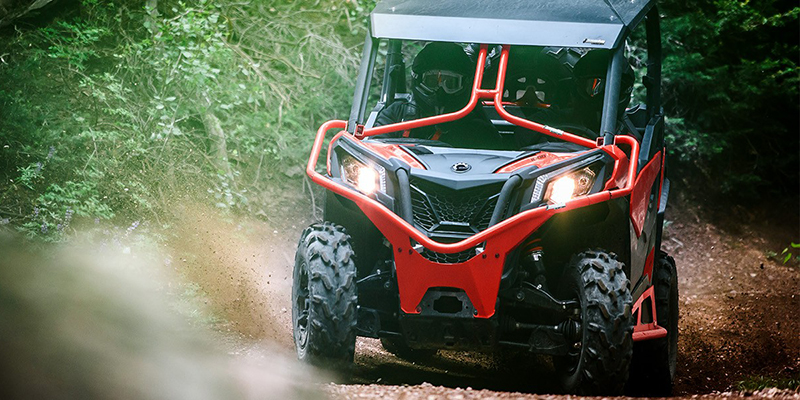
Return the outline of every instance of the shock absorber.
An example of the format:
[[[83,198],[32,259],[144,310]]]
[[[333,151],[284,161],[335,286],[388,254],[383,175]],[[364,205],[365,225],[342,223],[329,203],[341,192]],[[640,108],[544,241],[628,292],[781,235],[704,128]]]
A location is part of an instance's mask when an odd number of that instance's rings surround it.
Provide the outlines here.
[[[523,246],[523,256],[521,260],[521,264],[528,273],[531,278],[530,281],[537,287],[544,290],[547,290],[547,285],[545,273],[545,269],[543,259],[543,249],[540,244],[541,239],[538,238],[527,241]]]

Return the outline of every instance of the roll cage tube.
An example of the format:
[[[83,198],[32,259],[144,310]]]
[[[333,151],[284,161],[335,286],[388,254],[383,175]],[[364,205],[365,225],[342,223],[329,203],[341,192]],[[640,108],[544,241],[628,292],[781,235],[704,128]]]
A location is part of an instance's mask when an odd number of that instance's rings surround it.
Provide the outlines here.
[[[494,89],[481,89],[485,62],[477,62],[475,77],[469,102],[460,110],[449,113],[365,129],[363,132],[357,132],[356,137],[361,138],[433,125],[448,122],[462,118],[469,114],[477,106],[479,99],[488,99],[493,100],[495,108],[500,116],[513,124],[533,130],[537,132],[565,140],[582,146],[591,148],[596,147],[596,142],[574,134],[515,116],[506,111],[503,105],[502,96],[510,46],[504,45],[501,52],[496,85]],[[478,60],[485,60],[489,47],[485,44],[481,44]]]
[[[555,214],[630,195],[635,181],[639,149],[639,144],[633,137],[626,135],[614,136],[614,143],[600,144],[584,138],[511,115],[502,106],[503,81],[508,63],[508,54],[509,46],[505,45],[502,50],[496,88],[492,90],[479,89],[484,62],[477,63],[475,83],[470,101],[464,109],[452,113],[368,129],[361,133],[356,131],[351,137],[358,139],[379,134],[451,121],[466,115],[474,108],[480,98],[494,98],[495,107],[500,115],[509,122],[555,137],[561,136],[569,141],[591,148],[600,148],[615,160],[615,169],[627,164],[627,172],[624,187],[603,191],[568,201],[561,208],[553,209],[542,207],[527,210],[498,223],[481,232],[455,243],[445,244],[434,241],[415,228],[408,222],[377,201],[357,191],[336,182],[315,171],[327,131],[331,129],[344,129],[349,126],[347,121],[334,120],[324,123],[318,130],[307,165],[306,172],[313,182],[353,201],[370,217],[379,217],[380,228],[389,226],[393,227],[428,249],[440,253],[454,253],[464,251],[498,235],[507,235],[513,231],[518,231],[520,236],[541,225],[546,219]],[[630,158],[626,161],[626,155],[615,143],[625,144],[630,147]],[[488,47],[482,44],[479,59],[485,59]]]

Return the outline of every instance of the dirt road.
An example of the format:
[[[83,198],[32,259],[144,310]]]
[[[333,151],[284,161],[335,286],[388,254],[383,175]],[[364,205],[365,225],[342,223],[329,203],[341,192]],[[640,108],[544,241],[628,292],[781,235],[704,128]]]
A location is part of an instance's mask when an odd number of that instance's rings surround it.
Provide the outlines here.
[[[798,235],[796,222],[788,221],[776,226],[754,213],[735,225],[711,224],[698,215],[698,209],[673,206],[668,211],[668,226],[665,231],[664,249],[674,256],[678,265],[681,314],[676,394],[690,396],[735,390],[737,382],[762,375],[772,377],[797,377],[800,372],[800,268],[795,264],[783,264],[766,257],[766,251],[779,251]],[[184,261],[190,278],[200,284],[210,298],[212,308],[229,322],[220,329],[235,336],[236,353],[247,353],[248,346],[265,341],[277,343],[279,348],[292,353],[290,319],[291,268],[297,237],[309,220],[306,206],[293,204],[265,221],[241,223],[221,223],[206,213],[192,213],[186,222],[192,228],[181,233],[182,241],[173,248],[179,253],[194,254],[193,259]],[[326,385],[325,390],[334,398],[526,398],[522,393],[554,393],[552,372],[532,362],[505,370],[488,355],[442,352],[423,366],[398,359],[383,350],[377,340],[359,339],[354,372],[351,378]],[[763,396],[800,396],[789,392],[758,392]]]

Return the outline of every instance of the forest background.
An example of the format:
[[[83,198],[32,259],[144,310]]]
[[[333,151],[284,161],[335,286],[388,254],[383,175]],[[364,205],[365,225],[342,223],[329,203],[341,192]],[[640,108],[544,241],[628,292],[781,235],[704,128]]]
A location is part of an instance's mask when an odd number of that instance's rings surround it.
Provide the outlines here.
[[[199,202],[236,214],[265,215],[277,204],[310,189],[303,168],[316,129],[324,120],[347,117],[360,53],[373,0],[260,1],[94,0],[0,0],[0,228],[50,242],[66,241],[79,227],[113,226],[121,233],[144,229],[156,235],[168,234],[179,204]],[[798,223],[800,180],[800,38],[800,7],[792,1],[666,0],[658,2],[663,19],[665,114],[673,190],[694,194],[705,203],[741,207],[767,201],[782,207],[786,216]]]

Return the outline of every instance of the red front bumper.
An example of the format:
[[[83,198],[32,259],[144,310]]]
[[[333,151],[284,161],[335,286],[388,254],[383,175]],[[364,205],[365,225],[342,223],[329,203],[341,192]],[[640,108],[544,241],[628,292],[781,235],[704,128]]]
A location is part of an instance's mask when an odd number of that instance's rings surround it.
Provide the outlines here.
[[[520,213],[460,242],[449,244],[440,243],[432,240],[380,203],[315,171],[326,132],[331,129],[345,129],[345,121],[335,120],[324,123],[318,131],[306,171],[312,181],[355,202],[364,213],[393,245],[395,257],[401,308],[406,313],[418,313],[417,307],[428,289],[434,287],[450,287],[463,289],[469,297],[477,312],[476,317],[487,318],[493,316],[503,267],[507,254],[553,215],[605,201],[629,195],[633,185],[639,148],[636,140],[628,136],[616,136],[617,142],[631,146],[630,159],[616,145],[602,146],[604,150],[618,161],[616,166],[626,165],[628,169],[624,187],[600,192],[568,201],[563,208],[555,209],[540,207]],[[458,264],[441,264],[429,261],[412,248],[412,241],[420,244],[431,251],[442,253],[454,253],[464,251],[484,243],[484,251],[466,262]]]

